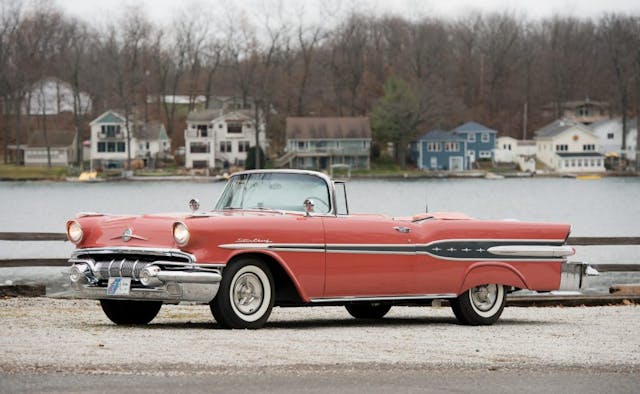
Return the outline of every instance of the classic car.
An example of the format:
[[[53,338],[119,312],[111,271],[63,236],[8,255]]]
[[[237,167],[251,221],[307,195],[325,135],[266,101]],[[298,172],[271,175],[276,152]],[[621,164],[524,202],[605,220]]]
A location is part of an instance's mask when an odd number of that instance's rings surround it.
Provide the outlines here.
[[[154,319],[162,305],[185,301],[208,304],[217,323],[223,328],[259,328],[265,324],[274,306],[291,307],[324,305],[343,306],[353,317],[361,319],[381,319],[395,305],[430,305],[434,299],[447,299],[458,322],[467,325],[490,325],[497,321],[503,311],[507,293],[520,289],[544,292],[567,288],[580,288],[589,268],[583,264],[571,264],[566,260],[575,250],[566,244],[571,225],[563,224],[476,220],[459,213],[426,212],[410,217],[392,217],[376,214],[353,214],[349,212],[345,182],[332,180],[323,173],[299,170],[254,170],[234,174],[229,180],[213,210],[200,210],[198,200],[190,200],[191,213],[121,216],[92,213],[79,214],[66,224],[68,239],[77,245],[70,259],[70,282],[80,298],[97,299],[107,317],[116,324],[145,324]]]

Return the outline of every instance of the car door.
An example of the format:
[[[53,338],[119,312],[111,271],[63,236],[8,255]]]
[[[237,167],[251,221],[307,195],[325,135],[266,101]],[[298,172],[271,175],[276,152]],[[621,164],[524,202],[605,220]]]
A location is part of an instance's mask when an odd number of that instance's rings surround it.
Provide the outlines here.
[[[419,278],[414,274],[420,269],[413,238],[414,225],[409,222],[398,222],[381,215],[348,215],[323,217],[326,245],[326,253],[325,298],[358,297],[379,297],[421,294]]]

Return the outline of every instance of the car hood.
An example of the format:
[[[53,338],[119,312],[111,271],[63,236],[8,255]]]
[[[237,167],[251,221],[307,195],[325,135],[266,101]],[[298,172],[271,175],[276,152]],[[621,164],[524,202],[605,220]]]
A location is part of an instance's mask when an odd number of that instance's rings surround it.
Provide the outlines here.
[[[82,241],[77,247],[86,248],[122,246],[131,247],[155,247],[172,248],[176,246],[172,233],[174,224],[188,219],[190,215],[182,213],[166,213],[162,214],[142,215],[101,215],[95,214],[83,216],[81,215],[76,219],[82,227],[84,235]]]

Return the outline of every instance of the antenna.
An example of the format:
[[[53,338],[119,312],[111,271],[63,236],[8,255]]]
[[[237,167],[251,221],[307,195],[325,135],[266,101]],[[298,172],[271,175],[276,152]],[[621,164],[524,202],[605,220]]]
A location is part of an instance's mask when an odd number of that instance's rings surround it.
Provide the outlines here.
[[[425,183],[425,213],[427,213],[429,212],[428,207],[428,189]]]

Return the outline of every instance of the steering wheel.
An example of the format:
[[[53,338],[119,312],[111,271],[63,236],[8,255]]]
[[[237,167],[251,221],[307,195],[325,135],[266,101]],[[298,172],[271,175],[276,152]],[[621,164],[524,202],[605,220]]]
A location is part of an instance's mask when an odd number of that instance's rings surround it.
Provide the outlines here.
[[[322,206],[326,207],[326,211],[325,212],[329,210],[330,207],[329,204],[320,198],[316,196],[310,196],[305,199],[306,200],[304,201],[309,200],[313,201],[314,205],[320,203]]]

